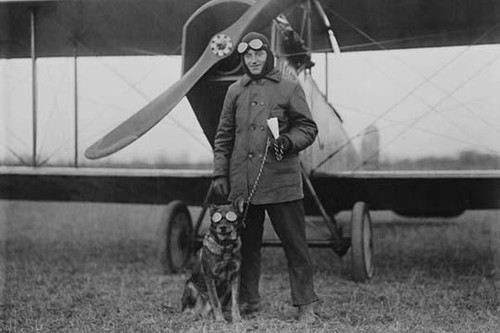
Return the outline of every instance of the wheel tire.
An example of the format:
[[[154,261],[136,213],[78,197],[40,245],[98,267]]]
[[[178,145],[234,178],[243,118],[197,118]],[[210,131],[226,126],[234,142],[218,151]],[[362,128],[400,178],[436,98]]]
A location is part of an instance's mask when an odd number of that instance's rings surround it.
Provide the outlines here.
[[[181,201],[171,201],[166,207],[162,218],[159,236],[159,248],[158,257],[161,268],[164,274],[176,273],[181,271],[188,262],[191,256],[192,248],[192,235],[193,229],[191,217],[186,205]]]
[[[351,219],[351,245],[352,267],[352,279],[356,282],[364,282],[372,278],[374,273],[373,258],[372,224],[368,208],[364,202],[356,202],[353,208]]]

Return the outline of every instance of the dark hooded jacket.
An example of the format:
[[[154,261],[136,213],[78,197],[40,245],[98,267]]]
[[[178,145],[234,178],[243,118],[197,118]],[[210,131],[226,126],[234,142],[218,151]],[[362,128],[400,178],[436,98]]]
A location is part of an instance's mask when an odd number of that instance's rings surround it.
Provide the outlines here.
[[[280,134],[287,137],[291,143],[291,149],[280,162],[276,160],[272,146],[269,150],[260,180],[255,194],[252,200],[252,204],[265,204],[285,202],[304,198],[303,194],[300,162],[298,153],[313,142],[317,134],[317,127],[313,120],[302,88],[298,82],[282,76],[275,67],[260,79],[254,80],[246,74],[239,80],[231,85],[227,92],[221,114],[214,145],[214,177],[224,176],[229,178],[230,188],[229,200],[233,201],[240,197],[246,201],[256,180],[264,155],[267,139],[272,136],[267,126],[267,119],[277,117],[279,121]]]

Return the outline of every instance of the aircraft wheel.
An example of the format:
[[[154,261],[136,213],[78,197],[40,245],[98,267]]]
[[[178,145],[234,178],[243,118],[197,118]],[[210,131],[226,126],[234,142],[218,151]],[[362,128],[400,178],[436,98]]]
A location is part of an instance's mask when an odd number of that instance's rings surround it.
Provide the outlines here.
[[[193,227],[191,217],[186,205],[181,201],[176,200],[171,202],[167,205],[163,214],[159,236],[159,251],[158,256],[162,270],[165,274],[172,273],[176,273],[182,270],[189,260],[191,255],[192,249],[191,242]]]
[[[373,256],[373,251],[372,228],[371,220],[368,208],[364,202],[356,202],[353,208],[351,219],[351,245],[352,267],[352,277],[355,282],[364,282],[370,279],[374,275]]]

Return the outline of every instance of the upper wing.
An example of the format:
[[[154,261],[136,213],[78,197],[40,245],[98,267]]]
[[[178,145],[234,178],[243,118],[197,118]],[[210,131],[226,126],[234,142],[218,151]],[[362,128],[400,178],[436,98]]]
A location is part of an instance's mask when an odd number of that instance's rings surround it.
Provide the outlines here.
[[[437,1],[427,0],[394,0],[390,1],[372,0],[340,1],[320,0],[326,14],[335,33],[342,52],[355,51],[450,46],[500,43],[500,3],[495,0],[441,0]],[[330,50],[330,44],[318,14],[313,11],[312,30],[313,41],[312,46],[313,50],[319,51]],[[297,10],[295,22],[299,22],[301,15]],[[289,20],[292,14],[287,14]]]
[[[68,168],[41,168],[37,169],[18,167],[0,167],[0,199],[22,200],[59,201],[139,203],[162,204],[178,199],[189,205],[201,205],[205,198],[212,179],[212,170],[178,170],[126,169]]]
[[[371,209],[378,210],[392,210],[403,215],[416,216],[452,216],[457,215],[468,209],[500,209],[500,170],[465,170],[463,171],[370,171],[340,172],[329,174],[314,174],[311,179],[317,193],[322,200],[323,204],[334,212],[351,209],[356,201],[366,201]]]
[[[181,49],[182,27],[191,14],[209,0],[63,0],[41,0],[37,1],[7,0],[0,3],[0,58],[31,58],[31,41],[33,35],[36,41],[36,57],[63,56],[98,56],[113,55],[180,54]],[[342,1],[320,0],[343,51],[378,50],[382,49],[499,43],[500,33],[498,26],[500,14],[500,3],[495,0],[442,0],[438,1],[422,0],[376,1],[372,0]],[[330,51],[328,36],[317,12],[312,9],[312,50],[317,52]],[[302,31],[304,7],[299,7],[285,14],[297,31]],[[233,0],[238,3],[246,0]]]
[[[70,0],[57,0],[17,1],[0,2],[0,58],[29,58],[31,54],[31,45],[32,31],[36,40],[36,57],[71,56],[101,56],[124,55],[166,55],[181,54],[182,27],[191,14],[209,0]],[[33,31],[32,30],[32,9],[35,15]]]

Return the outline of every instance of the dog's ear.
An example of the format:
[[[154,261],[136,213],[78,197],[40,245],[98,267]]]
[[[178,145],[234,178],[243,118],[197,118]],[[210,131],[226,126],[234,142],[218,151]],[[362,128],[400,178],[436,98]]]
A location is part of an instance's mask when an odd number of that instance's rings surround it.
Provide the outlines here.
[[[213,214],[213,213],[216,209],[217,206],[216,205],[212,203],[212,204],[209,205],[208,210],[209,210],[209,214]]]

